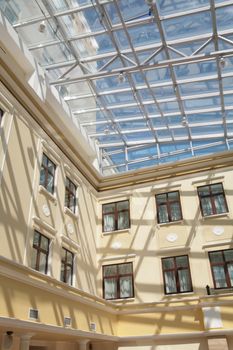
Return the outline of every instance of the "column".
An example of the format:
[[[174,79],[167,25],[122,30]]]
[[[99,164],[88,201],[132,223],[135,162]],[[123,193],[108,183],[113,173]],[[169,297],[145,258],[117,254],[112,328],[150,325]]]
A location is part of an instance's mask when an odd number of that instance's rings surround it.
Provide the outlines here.
[[[81,340],[78,342],[79,350],[89,350],[89,344],[90,340],[88,339],[83,339],[85,340]]]
[[[30,342],[30,340],[32,336],[32,334],[24,334],[26,335],[21,335],[20,338],[20,345],[19,350],[29,350]]]
[[[211,350],[229,350],[226,337],[222,336],[218,337],[210,337],[207,339],[208,343],[208,349]]]

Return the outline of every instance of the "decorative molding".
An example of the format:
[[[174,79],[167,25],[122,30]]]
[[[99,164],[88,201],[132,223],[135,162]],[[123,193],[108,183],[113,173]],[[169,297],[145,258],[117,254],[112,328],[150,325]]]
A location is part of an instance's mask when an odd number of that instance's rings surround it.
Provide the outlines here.
[[[172,191],[180,191],[182,184],[167,185],[165,184],[163,185],[158,185],[158,187],[154,187],[154,186],[152,187],[150,193],[153,195],[164,193],[166,193]]]
[[[43,151],[45,151],[45,153],[49,156],[47,157],[52,157],[52,159],[50,160],[52,160],[57,164],[59,164],[61,162],[61,158],[58,154],[49,144],[46,140],[42,139],[41,142],[41,143],[43,147]]]
[[[62,243],[64,243],[70,247],[74,250],[76,251],[81,249],[79,248],[81,248],[79,244],[70,238],[64,235],[61,235]]]
[[[47,189],[43,187],[45,186],[39,185],[39,193],[42,193],[43,194],[48,198],[53,201],[56,206],[57,204],[57,199],[54,194],[52,194],[46,190]]]
[[[32,219],[34,223],[35,224],[37,225],[46,231],[47,231],[53,235],[55,235],[57,232],[57,230],[47,223],[45,222],[40,218],[36,216],[33,216]]]
[[[47,204],[44,204],[42,207],[43,214],[47,217],[49,217],[51,214],[50,210]]]
[[[118,230],[106,232],[103,232],[101,233],[103,237],[104,236],[113,235],[126,233],[130,234],[131,232],[131,228],[126,228],[128,229]]]
[[[226,240],[221,240],[220,238],[220,240],[212,242],[204,243],[202,246],[202,248],[206,249],[207,248],[215,247],[220,246],[229,245],[229,246],[233,245],[233,243],[232,239]]]
[[[73,219],[77,220],[79,216],[78,213],[75,213],[71,211],[68,207],[64,207],[64,213],[68,215]],[[78,212],[78,207],[76,204],[76,209]]]
[[[212,183],[216,183],[216,181],[223,181],[225,178],[225,176],[214,176],[210,178],[209,177],[205,179],[203,179],[192,181],[192,185],[193,185],[196,187],[203,185],[201,184],[205,185],[212,184]],[[198,185],[196,186],[194,185]]]
[[[166,240],[171,243],[175,242],[176,240],[177,242],[178,236],[176,233],[170,233],[166,236]]]
[[[99,262],[109,261],[118,260],[123,260],[134,259],[136,256],[136,254],[125,254],[127,255],[122,255],[114,256],[106,257],[99,259]]]
[[[161,249],[161,248],[155,252],[155,255],[159,256],[163,256],[165,257],[169,254],[174,253],[172,252],[183,253],[187,253],[189,252],[191,248],[189,247],[184,247],[186,246],[182,247],[176,246],[172,247],[168,246],[170,247],[166,248]]]

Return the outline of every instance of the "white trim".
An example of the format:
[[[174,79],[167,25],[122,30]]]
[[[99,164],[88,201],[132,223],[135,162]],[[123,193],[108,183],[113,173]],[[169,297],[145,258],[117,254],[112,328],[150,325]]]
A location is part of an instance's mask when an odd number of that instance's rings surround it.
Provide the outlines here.
[[[126,233],[131,234],[131,228],[127,228],[127,229],[118,230],[112,231],[102,232],[102,236],[105,236],[119,234]]]
[[[124,194],[120,193],[121,194],[112,194],[112,193],[104,197],[98,198],[98,195],[97,197],[98,203],[101,205],[114,203],[128,200],[130,204],[132,193],[126,194],[128,193]],[[103,195],[101,192],[100,195]]]
[[[54,180],[54,194],[51,194],[44,186],[40,185],[39,186],[39,193],[41,193],[45,195],[47,197],[54,202],[55,205],[57,205],[57,199],[55,195],[56,189],[56,185]]]
[[[80,249],[81,248],[79,244],[70,238],[62,234],[61,235],[62,245],[63,243],[65,248],[68,247],[71,251],[76,253],[78,249],[79,251]]]
[[[225,217],[223,216],[229,217],[229,212],[224,212],[226,213],[221,213],[212,215],[204,216],[201,217],[201,220],[205,220],[221,217]]]
[[[167,185],[165,184],[166,185],[162,185],[158,187],[156,187],[152,186],[150,193],[153,195],[165,193],[176,191],[180,191],[182,184]]]
[[[78,207],[77,203],[78,205],[77,201],[78,203],[78,199],[76,196],[76,200],[75,213],[71,211],[68,207],[65,206],[64,209],[64,213],[68,215],[75,220],[78,220],[79,217],[78,212]]]
[[[228,240],[220,240],[212,242],[209,242],[202,245],[202,248],[207,249],[212,247],[216,247],[220,246],[220,247],[225,245],[229,245],[229,246],[233,245],[233,243],[232,239]]]
[[[215,176],[217,177],[213,176],[215,177],[209,178],[207,177],[206,179],[196,180],[192,182],[192,184],[194,187],[198,187],[203,185],[203,186],[207,185],[214,184],[219,181],[224,181],[225,177],[226,176]]]
[[[184,246],[182,247],[172,246],[174,247],[170,247],[162,249],[157,250],[155,253],[156,256],[168,257],[168,254],[170,254],[174,252],[177,252],[177,254],[183,253],[187,253],[188,254],[190,252],[191,248],[189,247]]]
[[[109,261],[118,260],[123,260],[134,259],[136,256],[136,254],[125,254],[127,255],[122,255],[114,256],[106,257],[99,259],[99,262]]]
[[[160,226],[162,229],[162,227],[166,227],[170,225],[173,225],[178,224],[176,225],[184,224],[184,221],[186,220],[182,219],[180,220],[169,222],[161,223],[157,223],[157,225],[156,225],[159,230]]]
[[[33,216],[32,219],[34,223],[33,226],[35,229],[35,224],[40,227],[46,231],[46,234],[48,231],[48,235],[53,239],[55,237],[51,237],[49,234],[49,233],[53,235],[53,236],[56,235],[57,231],[56,229],[49,224],[44,221],[40,218],[36,216]]]
[[[41,141],[42,147],[43,145],[42,149],[42,153],[46,153],[51,160],[57,165],[59,165],[59,164],[61,160],[61,158],[59,154],[55,151],[54,150],[49,144],[46,140],[42,139]]]
[[[80,187],[82,185],[82,181],[78,175],[75,173],[79,170],[74,170],[73,167],[70,166],[66,163],[64,163],[64,165],[65,175],[70,178],[70,179],[77,187],[77,191],[79,186]]]

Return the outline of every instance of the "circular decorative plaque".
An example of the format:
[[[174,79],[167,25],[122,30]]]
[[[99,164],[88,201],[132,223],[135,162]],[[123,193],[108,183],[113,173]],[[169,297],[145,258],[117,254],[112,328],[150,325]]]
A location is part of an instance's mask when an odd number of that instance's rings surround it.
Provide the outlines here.
[[[42,206],[42,210],[44,214],[46,217],[50,216],[50,211],[49,207],[45,204]]]
[[[118,249],[121,248],[122,245],[121,242],[117,242],[119,241],[115,242],[110,246],[114,249]]]
[[[72,223],[68,223],[67,225],[67,229],[69,234],[73,234],[74,232],[74,228]]]
[[[224,232],[224,228],[219,226],[215,226],[212,231],[214,234],[218,236],[223,234]]]
[[[176,241],[178,237],[176,233],[171,233],[166,236],[167,241],[171,242],[175,242]]]

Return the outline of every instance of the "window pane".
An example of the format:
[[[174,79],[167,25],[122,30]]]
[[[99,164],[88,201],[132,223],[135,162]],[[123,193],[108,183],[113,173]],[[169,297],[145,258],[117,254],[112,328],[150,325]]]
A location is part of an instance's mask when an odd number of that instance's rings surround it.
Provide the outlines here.
[[[33,245],[38,246],[39,246],[40,235],[41,234],[36,231],[34,232]]]
[[[164,269],[170,269],[174,268],[174,258],[167,258],[162,260],[163,268]]]
[[[53,183],[54,179],[53,175],[49,174],[47,176],[47,184],[46,189],[51,193],[53,193]]]
[[[233,264],[228,264],[227,266],[230,282],[230,286],[233,287]]]
[[[104,272],[104,277],[117,275],[117,265],[111,265],[109,266],[104,266],[103,270]]]
[[[42,164],[45,166],[47,166],[48,160],[47,156],[44,154],[43,155],[42,160]]]
[[[121,275],[125,274],[129,274],[132,273],[132,264],[130,263],[126,263],[128,264],[122,264],[118,265],[119,273]]]
[[[115,229],[115,218],[114,214],[108,214],[106,215],[105,213],[104,218],[104,232],[110,231],[114,231]]]
[[[126,276],[128,277],[121,277],[120,280],[120,298],[125,298],[134,296],[133,295],[132,278],[131,276]]]
[[[172,271],[167,271],[164,273],[165,279],[165,285],[166,293],[176,293],[177,291],[176,284],[175,273]]]
[[[49,239],[41,235],[41,248],[47,251],[48,251],[49,245]]]
[[[54,163],[52,163],[48,158],[48,169],[49,173],[50,173],[54,176],[55,171],[55,167]]]
[[[67,251],[67,262],[68,264],[72,264],[73,262],[73,254],[71,252]]]
[[[208,198],[202,198],[201,200],[202,206],[203,216],[205,216],[212,215],[213,213],[211,202],[212,201]]]
[[[225,203],[225,200],[223,195],[222,194],[217,196],[214,199],[215,206],[216,208],[216,212],[217,214],[226,212],[227,210]]]
[[[168,199],[171,200],[175,200],[179,199],[179,195],[177,191],[176,192],[172,192],[168,193]]]
[[[167,206],[168,205],[160,205],[158,209],[159,211],[159,223],[164,223],[169,221],[168,217]]]
[[[172,221],[176,221],[181,219],[181,214],[180,207],[179,203],[171,203],[170,207],[171,211],[171,219]]]
[[[167,201],[167,197],[166,194],[159,194],[161,195],[156,195],[156,199],[157,203],[162,203]]]
[[[109,278],[104,280],[104,288],[105,296],[104,294],[105,299],[116,299],[117,297],[117,282],[115,278]]]
[[[215,185],[211,185],[211,189],[212,193],[216,193],[223,192],[223,189],[222,184],[213,184]]]
[[[228,250],[224,251],[224,256],[226,261],[233,261],[233,250]]]
[[[215,283],[216,284],[216,288],[223,288],[227,287],[226,278],[223,266],[213,266],[213,271]]]
[[[180,292],[190,291],[191,289],[191,283],[190,279],[189,272],[188,270],[179,270],[178,273],[180,288]]]
[[[176,257],[176,264],[178,268],[181,267],[187,267],[188,265],[188,260],[187,256],[179,256],[181,257]]]
[[[127,201],[124,201],[117,203],[117,209],[118,211],[128,209],[129,205],[129,202]]]
[[[33,248],[31,258],[31,267],[34,269],[36,269],[36,265],[37,255],[37,249]]]
[[[222,252],[211,252],[210,254],[209,252],[210,260],[213,263],[220,263],[218,262],[222,263],[223,261],[223,257]]]
[[[39,271],[43,273],[46,273],[46,267],[47,263],[46,265],[47,261],[47,255],[41,252],[40,255],[39,267]]]
[[[61,265],[61,271],[60,280],[64,282],[65,280],[65,267],[63,263]]]
[[[210,194],[209,187],[210,186],[202,186],[204,187],[199,187],[198,190],[198,192],[200,196],[209,195]]]
[[[122,212],[118,213],[118,230],[129,228],[129,214],[127,210],[126,212]]]
[[[115,211],[115,204],[113,203],[111,204],[109,204],[103,205],[103,213],[111,213]]]
[[[66,280],[65,282],[71,285],[72,283],[72,267],[70,266],[66,266]]]
[[[40,185],[44,186],[45,184],[45,171],[43,167],[42,166],[40,173]]]

